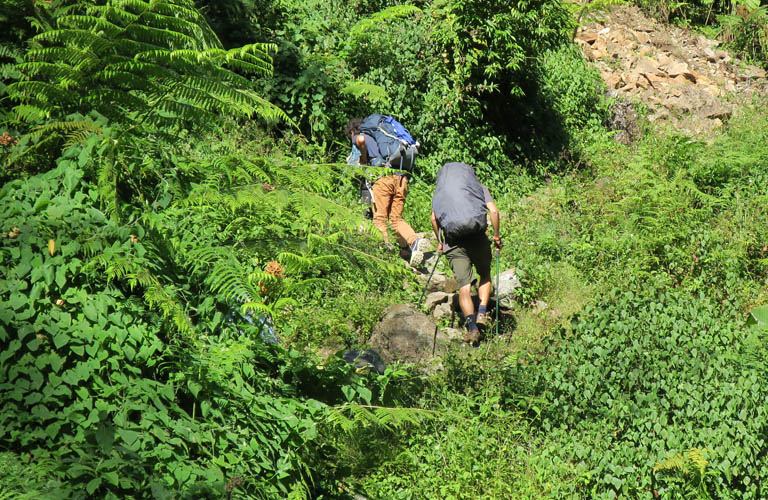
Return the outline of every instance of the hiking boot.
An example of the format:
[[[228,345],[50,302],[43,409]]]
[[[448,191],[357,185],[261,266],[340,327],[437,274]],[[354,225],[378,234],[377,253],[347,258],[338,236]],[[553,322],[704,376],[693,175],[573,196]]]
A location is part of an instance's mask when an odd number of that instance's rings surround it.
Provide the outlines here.
[[[410,263],[411,267],[417,267],[422,264],[424,258],[424,254],[429,248],[429,243],[426,239],[422,238],[417,238],[411,246],[411,252]]]
[[[487,328],[488,324],[488,315],[485,313],[478,313],[476,318],[476,322],[477,326],[481,329],[483,329]]]
[[[481,335],[479,330],[470,330],[465,334],[462,341],[473,346],[477,346],[481,339]]]

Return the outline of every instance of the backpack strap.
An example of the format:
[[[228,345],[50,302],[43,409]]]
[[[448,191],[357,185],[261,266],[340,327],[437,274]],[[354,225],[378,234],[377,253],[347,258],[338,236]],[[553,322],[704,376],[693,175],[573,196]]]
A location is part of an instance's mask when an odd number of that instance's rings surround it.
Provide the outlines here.
[[[408,142],[394,135],[390,134],[384,130],[380,125],[377,130],[387,137],[397,141],[402,145],[406,147],[409,146]]]

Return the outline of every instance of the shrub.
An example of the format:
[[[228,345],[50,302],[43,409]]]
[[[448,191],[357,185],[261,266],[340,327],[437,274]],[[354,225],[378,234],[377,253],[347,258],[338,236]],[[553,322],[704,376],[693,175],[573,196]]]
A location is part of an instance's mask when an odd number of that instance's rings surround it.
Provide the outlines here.
[[[0,341],[6,346],[0,355],[0,408],[1,448],[34,455],[38,461],[51,457],[58,466],[58,497],[81,498],[170,498],[177,495],[199,498],[207,494],[223,495],[225,488],[235,485],[250,498],[272,498],[304,485],[305,470],[299,453],[305,440],[313,437],[314,425],[303,402],[270,395],[263,373],[257,367],[269,359],[258,341],[234,337],[235,325],[225,325],[212,300],[201,300],[196,311],[222,332],[215,341],[203,335],[180,337],[126,285],[147,289],[148,277],[164,262],[141,226],[121,226],[105,217],[96,204],[96,187],[82,181],[75,150],[48,173],[5,184],[0,192],[0,210],[6,215],[0,247],[0,269],[6,278],[0,292]],[[152,297],[174,307],[173,289],[167,282],[159,282]],[[138,273],[125,282],[106,279],[120,265]],[[106,274],[101,270],[99,256],[111,266]]]
[[[541,430],[559,435],[582,436],[567,451],[575,462],[584,462],[592,472],[592,480],[584,487],[592,490],[596,498],[637,497],[651,489],[651,467],[672,455],[694,448],[708,448],[717,456],[711,467],[718,472],[716,477],[708,475],[708,484],[722,492],[721,498],[758,499],[762,494],[762,485],[768,480],[765,441],[768,392],[760,380],[767,366],[764,357],[745,367],[739,360],[746,331],[735,311],[700,296],[665,287],[663,282],[645,281],[642,285],[614,291],[591,307],[587,307],[574,321],[573,337],[553,339],[539,365],[522,367],[510,379],[509,395],[518,392],[543,399]]]

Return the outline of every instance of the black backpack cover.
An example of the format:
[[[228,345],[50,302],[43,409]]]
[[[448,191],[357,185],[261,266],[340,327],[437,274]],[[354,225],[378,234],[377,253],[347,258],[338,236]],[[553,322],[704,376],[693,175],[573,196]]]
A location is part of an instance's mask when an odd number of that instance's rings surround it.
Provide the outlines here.
[[[470,234],[484,233],[487,227],[487,208],[482,185],[477,179],[473,168],[465,163],[455,162],[445,164],[437,173],[436,185],[432,200],[432,208],[440,226],[443,230],[447,240],[451,241]]]

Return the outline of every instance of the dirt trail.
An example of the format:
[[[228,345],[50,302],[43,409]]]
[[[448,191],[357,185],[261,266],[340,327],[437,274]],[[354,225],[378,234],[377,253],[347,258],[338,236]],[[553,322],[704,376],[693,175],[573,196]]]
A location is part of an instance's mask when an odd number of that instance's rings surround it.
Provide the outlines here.
[[[720,43],[686,29],[659,23],[647,17],[636,7],[624,6],[593,20],[578,30],[576,40],[582,47],[584,56],[598,68],[610,92],[617,96],[641,103],[649,109],[649,120],[661,126],[667,126],[696,137],[712,135],[736,110],[757,95],[768,95],[768,83],[765,70],[743,63],[717,47]],[[625,143],[630,138],[622,137]]]

